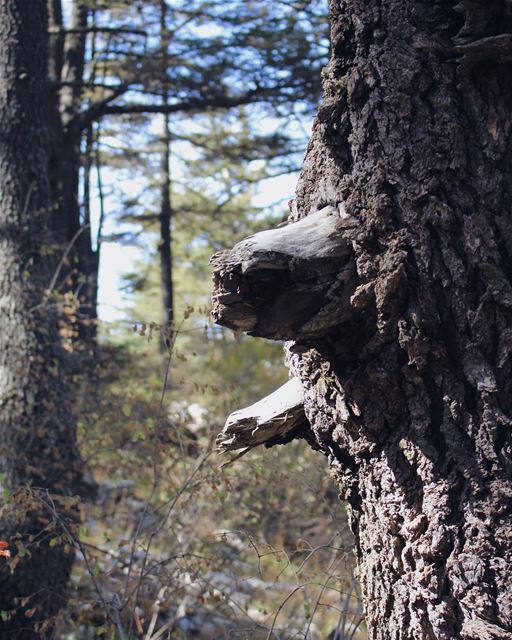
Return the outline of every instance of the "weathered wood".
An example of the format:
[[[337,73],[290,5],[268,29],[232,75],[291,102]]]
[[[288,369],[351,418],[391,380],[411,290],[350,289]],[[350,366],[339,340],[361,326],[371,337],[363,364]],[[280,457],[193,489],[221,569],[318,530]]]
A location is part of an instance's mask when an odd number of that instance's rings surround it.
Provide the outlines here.
[[[260,232],[241,241],[231,250],[215,254],[211,261],[214,272],[213,317],[217,323],[233,329],[272,339],[306,339],[325,335],[342,321],[353,286],[355,266],[351,259],[350,232],[357,228],[357,220],[347,215],[342,204],[338,207],[328,206],[299,221],[286,226]]]
[[[223,430],[217,439],[217,448],[222,453],[229,451],[243,449],[242,454],[259,445],[271,442],[277,444],[279,440],[286,440],[293,430],[299,428],[307,423],[304,411],[302,386],[299,379],[295,377],[268,396],[248,407],[234,412],[229,416]]]

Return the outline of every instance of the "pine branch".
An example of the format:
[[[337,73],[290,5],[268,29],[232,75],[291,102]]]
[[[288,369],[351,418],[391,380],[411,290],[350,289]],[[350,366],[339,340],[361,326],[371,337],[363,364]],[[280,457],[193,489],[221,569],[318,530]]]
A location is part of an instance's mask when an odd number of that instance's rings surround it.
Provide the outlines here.
[[[189,98],[178,102],[163,104],[128,103],[116,105],[110,104],[129,89],[129,85],[122,85],[105,99],[92,104],[88,109],[77,117],[75,124],[81,132],[92,122],[100,120],[103,116],[112,115],[145,114],[158,114],[187,113],[199,110],[226,109],[268,100],[270,96],[278,90],[274,87],[267,89],[255,89],[236,96],[219,95],[208,97]]]
[[[61,34],[65,35],[70,34],[79,34],[100,33],[117,34],[140,35],[146,37],[148,35],[146,30],[117,27],[94,26],[84,27],[76,27],[68,28],[56,26],[53,26],[48,29],[48,33],[51,35]]]

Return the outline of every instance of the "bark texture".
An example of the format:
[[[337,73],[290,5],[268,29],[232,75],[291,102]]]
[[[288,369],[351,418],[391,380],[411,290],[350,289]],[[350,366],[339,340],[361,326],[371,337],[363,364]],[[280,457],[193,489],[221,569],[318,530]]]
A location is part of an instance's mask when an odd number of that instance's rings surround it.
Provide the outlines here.
[[[350,506],[371,639],[431,640],[512,638],[512,388],[512,231],[511,220],[512,162],[510,65],[489,39],[510,32],[509,2],[447,2],[336,0],[331,2],[332,58],[324,74],[325,97],[317,118],[292,211],[297,219],[324,205],[343,206],[360,221],[359,236],[352,243],[358,282],[350,306],[369,320],[360,351],[354,359],[341,358],[347,337],[343,332],[313,344],[297,343],[289,346],[291,369],[303,378],[306,412],[319,444],[327,454]]]
[[[57,515],[68,517],[61,500],[77,492],[81,474],[81,463],[75,446],[75,426],[70,410],[59,343],[57,319],[48,305],[45,291],[50,282],[56,253],[48,256],[50,238],[48,166],[47,61],[47,18],[45,2],[19,2],[15,0],[0,0],[0,325],[0,470],[2,487],[12,493],[0,513],[1,537],[8,540],[15,556],[17,540],[28,550],[11,573],[4,558],[0,566],[0,611],[9,612],[10,618],[0,623],[1,638],[26,639],[53,637],[53,631],[39,626],[56,614],[65,601],[65,592],[73,555],[65,553],[61,545],[49,547],[49,535],[44,531],[52,519],[41,501],[52,504]],[[44,242],[46,258],[40,254]]]
[[[303,383],[305,411],[318,447],[326,454],[349,506],[371,640],[488,640],[512,638],[512,166],[510,46],[512,26],[509,1],[331,0],[332,58],[324,73],[324,100],[319,109],[292,209],[292,219],[299,220],[329,205],[358,220],[357,228],[338,230],[340,245],[350,244],[353,279],[342,322],[321,336],[305,339],[298,334],[287,346],[289,368]]]

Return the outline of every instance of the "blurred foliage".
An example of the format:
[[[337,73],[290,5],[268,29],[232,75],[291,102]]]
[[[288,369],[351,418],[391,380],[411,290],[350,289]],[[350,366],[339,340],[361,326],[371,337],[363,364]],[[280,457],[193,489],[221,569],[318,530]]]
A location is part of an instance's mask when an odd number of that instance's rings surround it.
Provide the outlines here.
[[[100,637],[150,638],[160,630],[169,638],[325,638],[340,624],[361,623],[360,606],[352,576],[351,543],[343,506],[338,500],[323,458],[301,442],[252,452],[242,460],[224,467],[214,450],[214,439],[220,428],[225,406],[232,409],[255,399],[254,383],[265,393],[277,385],[285,372],[274,363],[265,380],[258,377],[259,360],[256,348],[251,358],[257,365],[250,376],[238,379],[236,404],[225,381],[240,364],[235,356],[219,359],[205,386],[196,381],[188,387],[177,380],[200,355],[173,351],[163,357],[157,347],[158,328],[140,327],[123,345],[102,347],[93,382],[85,386],[79,409],[81,449],[101,488],[96,505],[83,505],[82,545],[73,580],[73,601],[62,620],[62,638],[77,639]],[[182,323],[184,334],[193,315]],[[170,363],[166,392],[162,387]],[[351,637],[364,638],[362,628]]]
[[[76,604],[63,623],[70,639],[94,638],[95,628],[117,637],[149,638],[161,630],[170,638],[326,638],[338,629],[337,638],[363,638],[361,608],[352,574],[351,538],[343,506],[338,500],[323,457],[301,442],[252,452],[241,461],[222,466],[230,458],[218,458],[214,443],[228,413],[263,398],[287,379],[281,344],[239,335],[211,324],[209,313],[211,279],[207,264],[213,247],[220,249],[272,222],[273,216],[252,206],[251,168],[242,164],[233,169],[229,161],[219,156],[202,165],[191,162],[183,179],[189,190],[173,195],[177,213],[174,233],[176,321],[169,348],[165,351],[159,324],[159,286],[157,250],[126,279],[132,297],[131,330],[125,322],[104,327],[96,373],[88,378],[79,410],[81,449],[100,484],[100,504],[86,509],[86,529],[82,532],[87,558],[75,570]],[[146,215],[146,233],[157,239],[154,217]],[[229,205],[208,216],[228,193]],[[201,201],[194,215],[195,198]]]

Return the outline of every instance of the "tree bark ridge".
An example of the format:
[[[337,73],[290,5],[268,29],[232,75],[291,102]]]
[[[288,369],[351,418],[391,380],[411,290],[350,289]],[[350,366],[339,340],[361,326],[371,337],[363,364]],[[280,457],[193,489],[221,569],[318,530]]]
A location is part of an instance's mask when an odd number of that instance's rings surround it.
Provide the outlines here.
[[[354,2],[331,2],[333,56],[324,74],[325,99],[318,115],[292,211],[297,219],[319,204],[344,204],[348,213],[359,220],[361,233],[354,245],[358,287],[365,287],[366,297],[356,312],[373,314],[375,321],[355,361],[343,357],[343,334],[313,346],[301,343],[289,346],[291,370],[304,381],[306,413],[319,443],[330,459],[350,506],[371,639],[512,638],[512,526],[510,521],[511,469],[511,307],[510,260],[512,244],[510,201],[512,152],[509,115],[512,97],[504,66],[490,60],[467,61],[470,44],[457,56],[415,48],[414,41],[454,41],[465,24],[449,5],[420,6],[417,2]],[[496,13],[472,39],[508,28]]]

